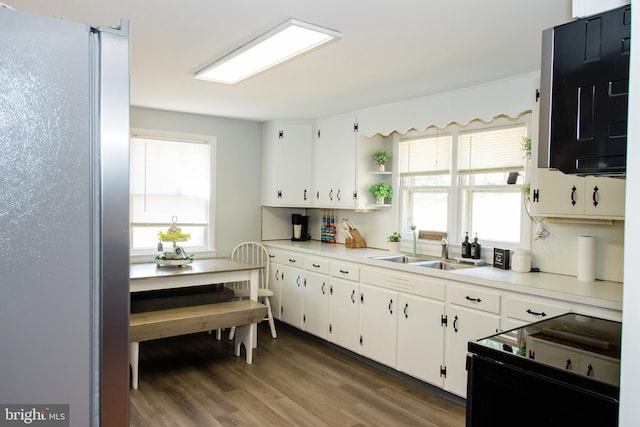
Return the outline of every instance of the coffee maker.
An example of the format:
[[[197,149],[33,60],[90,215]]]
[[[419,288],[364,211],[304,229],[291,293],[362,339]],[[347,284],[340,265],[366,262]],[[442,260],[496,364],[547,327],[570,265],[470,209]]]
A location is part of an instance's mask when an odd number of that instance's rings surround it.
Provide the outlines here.
[[[293,241],[308,241],[311,237],[308,231],[309,221],[309,216],[298,214],[292,214],[293,236],[291,239]]]

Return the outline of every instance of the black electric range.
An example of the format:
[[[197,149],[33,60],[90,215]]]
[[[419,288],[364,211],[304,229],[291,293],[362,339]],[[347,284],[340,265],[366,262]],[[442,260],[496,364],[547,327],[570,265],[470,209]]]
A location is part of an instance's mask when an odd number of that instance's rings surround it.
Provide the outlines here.
[[[467,426],[607,426],[618,426],[621,323],[573,313],[568,313],[484,338],[468,342]]]

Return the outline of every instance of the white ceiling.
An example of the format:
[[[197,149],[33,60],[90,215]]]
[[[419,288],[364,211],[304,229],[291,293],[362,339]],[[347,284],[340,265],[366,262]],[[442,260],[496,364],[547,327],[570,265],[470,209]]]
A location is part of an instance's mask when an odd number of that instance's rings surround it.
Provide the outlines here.
[[[131,104],[136,106],[253,120],[321,118],[538,71],[539,67],[541,30],[571,20],[571,0],[352,0],[181,0],[2,0],[16,9],[102,26],[119,25],[121,17],[131,21]],[[343,38],[337,42],[232,86],[193,80],[193,73],[211,62],[289,18],[294,18],[342,32]]]

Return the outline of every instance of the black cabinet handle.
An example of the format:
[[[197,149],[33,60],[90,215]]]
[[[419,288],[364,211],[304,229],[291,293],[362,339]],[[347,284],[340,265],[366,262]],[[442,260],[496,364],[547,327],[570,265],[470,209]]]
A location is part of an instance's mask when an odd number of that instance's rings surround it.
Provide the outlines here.
[[[329,200],[332,201],[333,199],[333,190],[331,189],[329,193]]]
[[[296,280],[297,286],[300,287],[300,281],[301,277],[299,275]]]
[[[393,314],[392,306],[393,302],[393,298],[392,300],[391,298],[388,306],[388,309],[391,315],[392,314]]]
[[[323,296],[325,293],[325,288],[326,284],[324,281],[321,287],[321,289]]]
[[[479,302],[477,303],[481,302],[481,299],[479,298],[472,298],[469,296],[465,296],[465,299],[472,302]]]
[[[294,263],[297,261],[294,259],[289,259],[289,262]]]
[[[571,200],[571,204],[574,206],[576,205],[575,196],[575,194],[577,190],[575,186],[573,186],[571,190],[571,194],[570,196]]]
[[[314,264],[311,265],[315,268],[320,268],[320,265],[314,263]]]
[[[535,312],[530,309],[529,308],[526,312],[531,315],[545,317],[548,315],[544,312]]]
[[[340,269],[339,272],[343,274],[349,274],[349,271],[348,270],[344,270]]]
[[[458,331],[457,324],[458,318],[457,314],[454,318],[453,327],[456,334]]]
[[[341,201],[341,190],[338,190],[337,193],[336,197],[338,201]]]
[[[352,303],[356,304],[355,303],[355,290],[353,290],[351,296]]]
[[[565,369],[567,370],[571,369],[572,362],[571,359],[567,359],[566,364],[566,365]]]
[[[305,188],[303,195],[303,200],[305,200],[306,202],[307,198],[307,191]]]
[[[593,375],[593,366],[590,364],[588,367],[587,371],[587,375],[588,377],[592,377]]]
[[[408,303],[406,303],[404,308],[404,312],[405,318],[408,318]]]
[[[303,281],[304,286],[306,289],[307,285],[307,281],[306,277]]]
[[[360,299],[361,303],[364,303],[364,295],[362,292],[360,295]]]
[[[333,296],[333,286],[330,286],[330,292],[329,290],[331,296],[332,294]]]
[[[597,199],[597,195],[599,190],[597,186],[595,186],[593,190],[592,198],[594,207],[597,207],[598,203]]]

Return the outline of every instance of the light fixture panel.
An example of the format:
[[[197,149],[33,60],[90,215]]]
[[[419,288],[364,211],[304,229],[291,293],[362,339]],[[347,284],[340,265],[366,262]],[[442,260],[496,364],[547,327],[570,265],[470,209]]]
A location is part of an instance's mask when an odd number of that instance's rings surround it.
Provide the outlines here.
[[[335,31],[297,20],[291,19],[272,30],[218,60],[195,74],[193,78],[209,81],[228,84],[233,84],[318,47],[339,39],[342,35]]]

